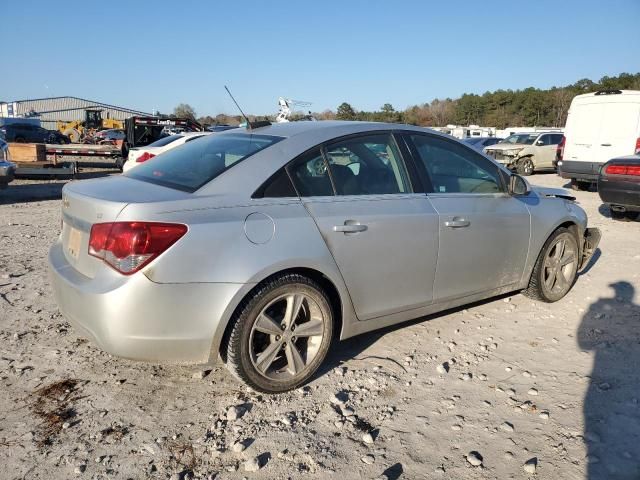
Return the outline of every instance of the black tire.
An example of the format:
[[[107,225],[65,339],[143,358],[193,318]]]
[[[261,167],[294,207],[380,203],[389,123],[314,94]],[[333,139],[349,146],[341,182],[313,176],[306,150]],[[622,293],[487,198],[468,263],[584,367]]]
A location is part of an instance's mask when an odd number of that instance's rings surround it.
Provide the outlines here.
[[[573,190],[580,191],[589,191],[591,187],[591,182],[578,180],[574,179],[571,179],[571,187]]]
[[[610,209],[610,214],[612,219],[616,220],[625,221],[633,221],[637,219],[640,215],[640,213],[636,212],[626,211],[621,211]]]
[[[521,293],[530,298],[548,303],[552,303],[557,301],[564,297],[572,288],[577,278],[579,255],[578,243],[572,232],[565,228],[561,227],[554,231],[545,243],[540,252],[530,278],[528,287]],[[567,284],[566,288],[559,291],[554,291],[553,286],[550,289],[546,280],[548,272],[545,265],[545,261],[556,245],[560,238],[570,243],[575,255],[575,263],[569,279],[563,276]]]
[[[242,303],[232,321],[231,331],[226,344],[226,364],[231,373],[241,381],[258,391],[268,393],[278,393],[292,390],[306,383],[313,375],[325,359],[332,340],[334,317],[330,301],[321,287],[312,280],[299,274],[284,274],[260,284]],[[268,339],[267,348],[281,338],[260,332],[254,333],[259,316],[270,306],[286,295],[290,296],[296,294],[308,297],[306,309],[300,311],[304,313],[310,312],[309,299],[314,305],[314,309],[322,315],[322,336],[311,359],[306,357],[304,365],[296,375],[283,366],[268,373],[260,372],[256,366],[259,362],[260,356],[255,353],[255,335],[262,335]],[[289,366],[289,358],[284,349],[268,365],[279,365],[285,360]],[[289,343],[300,355],[300,351],[295,342],[309,342],[311,337],[301,337],[297,339],[293,336],[289,338]],[[295,335],[288,328],[282,327],[284,346],[288,345],[284,339],[284,334]],[[267,375],[280,376],[273,378]],[[279,348],[273,350],[280,352]]]
[[[528,176],[534,174],[535,167],[533,161],[530,157],[526,157],[518,161],[516,168],[517,173],[523,176]]]

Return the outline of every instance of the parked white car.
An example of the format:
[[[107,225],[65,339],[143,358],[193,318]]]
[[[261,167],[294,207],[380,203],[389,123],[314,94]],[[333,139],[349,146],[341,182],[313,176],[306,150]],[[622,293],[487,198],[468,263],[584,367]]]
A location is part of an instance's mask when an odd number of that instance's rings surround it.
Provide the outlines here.
[[[570,106],[563,140],[558,149],[558,173],[564,178],[571,179],[572,186],[577,189],[586,189],[597,180],[602,165],[614,158],[640,153],[640,91],[624,90],[609,90],[575,96]]]
[[[211,135],[213,132],[185,132],[164,137],[146,146],[130,149],[127,160],[123,166],[123,173],[150,159],[164,152],[207,135]]]

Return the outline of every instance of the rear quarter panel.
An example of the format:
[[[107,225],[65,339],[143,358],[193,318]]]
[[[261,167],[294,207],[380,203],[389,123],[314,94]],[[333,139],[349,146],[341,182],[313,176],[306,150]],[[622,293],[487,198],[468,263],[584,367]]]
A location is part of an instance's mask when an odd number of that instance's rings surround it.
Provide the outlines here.
[[[255,285],[273,274],[292,268],[306,268],[315,270],[329,279],[338,291],[342,305],[343,322],[356,321],[349,295],[341,275],[332,256],[320,234],[314,221],[298,199],[267,200],[255,200],[231,207],[214,207],[215,198],[198,198],[184,206],[182,201],[165,204],[131,204],[123,210],[118,220],[141,220],[185,223],[190,229],[183,238],[142,271],[151,280],[158,283],[234,283],[243,285],[237,297],[231,302],[230,309],[225,315],[230,315],[243,298]]]

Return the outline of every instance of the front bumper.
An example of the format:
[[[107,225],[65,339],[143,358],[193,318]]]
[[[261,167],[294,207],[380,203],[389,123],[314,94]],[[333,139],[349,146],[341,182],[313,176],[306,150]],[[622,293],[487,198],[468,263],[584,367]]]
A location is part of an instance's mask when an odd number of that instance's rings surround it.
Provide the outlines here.
[[[489,149],[485,151],[486,155],[492,158],[497,162],[503,165],[508,168],[512,168],[515,165],[518,158],[517,156],[509,155],[504,154],[501,150],[493,150]]]
[[[61,312],[80,333],[94,342],[102,349],[110,354],[135,360],[169,363],[206,363],[216,359],[211,357],[217,354],[217,344],[220,340],[220,322],[237,293],[242,289],[243,284],[221,283],[164,284],[152,282],[141,271],[129,277],[123,277],[114,272],[104,276],[91,279],[81,274],[70,265],[64,255],[61,242],[57,242],[49,251],[49,267],[55,298]]]
[[[582,257],[579,266],[579,270],[587,265],[594,254],[598,246],[599,242],[601,238],[601,231],[597,228],[586,228],[583,238],[582,253]]]
[[[602,163],[575,161],[558,160],[557,163],[557,173],[563,178],[570,179],[594,181],[597,180]]]

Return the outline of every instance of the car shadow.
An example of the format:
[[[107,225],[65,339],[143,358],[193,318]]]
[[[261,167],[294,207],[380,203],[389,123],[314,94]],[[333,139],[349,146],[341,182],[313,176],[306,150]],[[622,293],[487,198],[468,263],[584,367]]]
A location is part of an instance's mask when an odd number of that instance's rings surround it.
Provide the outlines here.
[[[593,268],[600,258],[602,254],[600,248],[597,248],[596,250],[585,267],[578,273],[578,277],[586,274]]]
[[[591,184],[587,190],[583,190],[583,191],[588,192],[597,192],[597,184],[595,183],[591,183]],[[573,190],[573,188],[571,182],[571,181],[568,182],[561,186],[564,188],[569,190]]]
[[[403,365],[393,358],[373,356],[359,357],[359,355],[387,334],[395,331],[401,329],[447,315],[462,312],[463,310],[490,303],[512,296],[519,294],[519,291],[504,294],[480,301],[457,307],[414,319],[405,321],[340,341],[336,339],[333,344],[326,359],[322,364],[314,376],[314,379],[329,373],[336,368],[341,366],[351,360],[375,359],[388,361],[397,364],[401,369],[405,369]]]
[[[609,285],[613,290],[613,296],[600,298],[592,304],[584,315],[578,330],[577,341],[580,349],[593,352],[594,360],[588,389],[584,401],[584,440],[587,446],[587,479],[594,480],[640,479],[640,369],[640,305],[634,302],[635,288],[624,280]]]
[[[598,212],[603,216],[607,218],[613,219],[611,212],[611,210],[609,206],[605,204],[601,204],[598,208]],[[616,219],[615,221],[627,222],[640,221],[640,213],[636,214],[631,213],[628,216]]]

